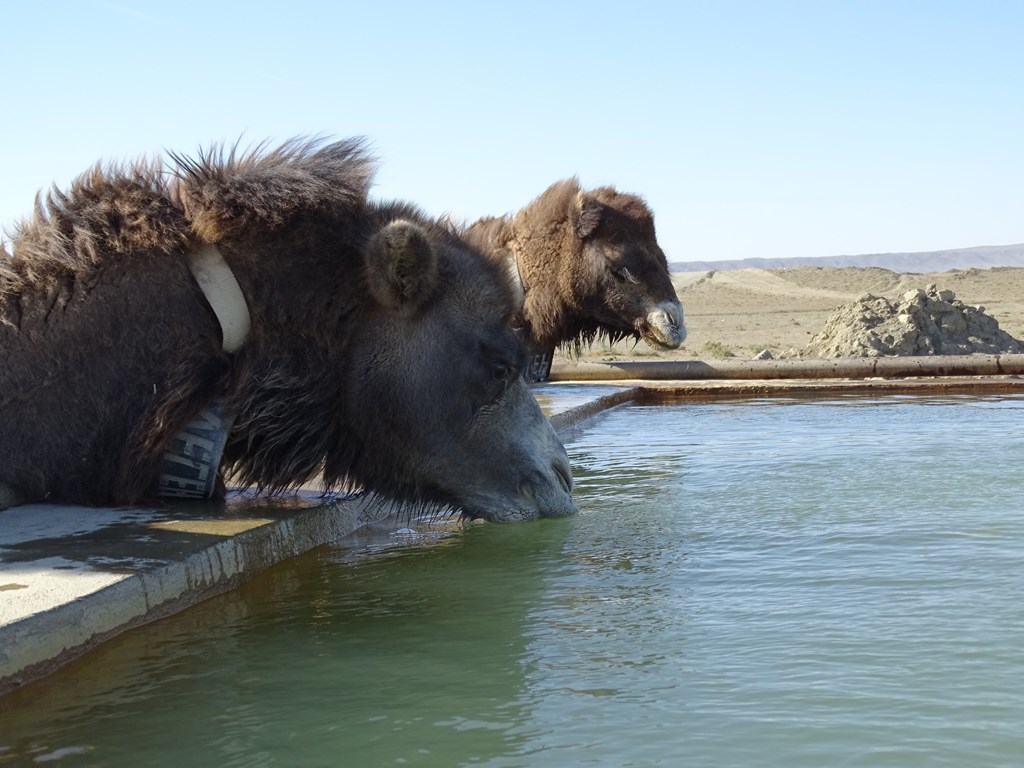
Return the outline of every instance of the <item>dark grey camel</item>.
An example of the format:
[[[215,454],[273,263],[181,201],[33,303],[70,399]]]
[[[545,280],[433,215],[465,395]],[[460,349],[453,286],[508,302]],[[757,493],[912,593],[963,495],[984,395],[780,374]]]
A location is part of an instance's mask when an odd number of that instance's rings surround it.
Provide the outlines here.
[[[468,516],[500,521],[572,514],[571,477],[564,448],[518,375],[525,357],[506,321],[514,309],[514,291],[504,270],[490,264],[451,231],[404,203],[373,204],[366,199],[373,166],[359,140],[328,144],[298,141],[244,153],[215,148],[190,159],[172,154],[170,163],[142,162],[121,167],[96,166],[64,191],[54,190],[13,234],[12,252],[0,252],[0,487],[9,504],[45,500],[92,505],[128,505],[153,500],[163,454],[185,426],[217,399],[233,420],[220,468],[243,484],[274,493],[321,475],[329,487],[360,487],[405,504],[458,508]],[[216,308],[197,280],[196,255],[211,255],[233,274],[247,307],[252,326],[238,350],[231,352]]]

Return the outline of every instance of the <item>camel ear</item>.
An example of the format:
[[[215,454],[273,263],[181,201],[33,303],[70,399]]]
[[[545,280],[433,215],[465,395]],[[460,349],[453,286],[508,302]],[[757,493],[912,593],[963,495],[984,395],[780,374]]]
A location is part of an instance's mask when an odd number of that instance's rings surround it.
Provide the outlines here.
[[[585,239],[591,235],[600,223],[603,207],[598,200],[581,190],[577,195],[574,206],[573,217],[574,230],[579,239]]]
[[[436,290],[439,280],[437,255],[423,230],[415,224],[402,220],[395,220],[379,231],[370,239],[365,253],[367,282],[370,293],[376,301],[387,309],[411,314],[425,304]]]

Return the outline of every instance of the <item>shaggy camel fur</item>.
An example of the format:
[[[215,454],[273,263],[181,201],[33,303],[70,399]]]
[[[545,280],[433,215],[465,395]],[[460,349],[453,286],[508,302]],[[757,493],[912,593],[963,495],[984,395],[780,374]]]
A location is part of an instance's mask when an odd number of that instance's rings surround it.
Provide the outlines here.
[[[686,339],[682,307],[672,285],[665,256],[656,239],[653,215],[643,199],[607,186],[585,191],[574,178],[554,183],[536,199],[513,215],[481,219],[464,230],[465,238],[497,263],[503,265],[521,282],[520,321],[533,348],[545,352],[564,344],[576,353],[602,335],[612,341],[631,336],[657,347],[676,348]]]
[[[124,505],[152,499],[162,454],[185,425],[217,398],[234,419],[221,468],[243,484],[275,492],[321,475],[328,487],[362,487],[403,503],[458,507],[470,516],[503,521],[574,512],[567,458],[554,432],[517,376],[523,352],[506,323],[514,305],[508,278],[467,246],[451,228],[428,219],[411,205],[368,201],[373,164],[358,139],[326,144],[300,140],[247,152],[217,148],[188,157],[93,168],[64,191],[53,190],[12,236],[13,251],[0,256],[0,484],[19,500]],[[213,244],[237,278],[251,315],[251,334],[238,353],[224,352],[218,319],[190,271],[188,255]]]

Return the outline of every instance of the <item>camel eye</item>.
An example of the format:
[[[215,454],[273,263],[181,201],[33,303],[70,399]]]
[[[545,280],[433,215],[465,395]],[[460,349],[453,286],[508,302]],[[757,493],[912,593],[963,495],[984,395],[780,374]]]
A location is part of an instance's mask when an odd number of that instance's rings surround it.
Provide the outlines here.
[[[481,395],[481,405],[496,402],[502,398],[510,386],[514,383],[525,363],[525,357],[522,347],[516,340],[513,334],[506,329],[501,329],[501,339],[481,344],[480,353],[480,366],[477,370],[477,380]]]
[[[611,273],[616,280],[621,283],[625,283],[638,284],[638,280],[626,267],[612,268]]]
[[[491,365],[491,376],[494,380],[503,381],[510,377],[510,374],[512,369],[510,365],[503,361],[494,361]]]

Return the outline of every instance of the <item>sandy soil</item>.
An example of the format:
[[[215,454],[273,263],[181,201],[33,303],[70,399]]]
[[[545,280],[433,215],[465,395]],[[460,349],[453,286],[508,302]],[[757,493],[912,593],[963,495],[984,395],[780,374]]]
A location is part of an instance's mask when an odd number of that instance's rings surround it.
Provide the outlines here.
[[[956,270],[938,273],[897,273],[879,268],[802,267],[776,270],[750,269],[727,271],[674,273],[673,281],[684,308],[689,336],[682,349],[670,352],[653,350],[645,344],[620,343],[612,347],[600,342],[584,353],[583,360],[670,359],[750,358],[766,348],[776,357],[798,355],[801,348],[824,327],[826,320],[836,308],[869,293],[893,298],[912,288],[924,288],[930,284],[953,291],[964,304],[984,307],[984,311],[996,319],[1002,329],[1024,341],[1024,268],[1003,268]],[[565,359],[560,352],[555,359]]]

